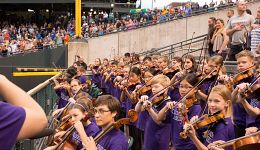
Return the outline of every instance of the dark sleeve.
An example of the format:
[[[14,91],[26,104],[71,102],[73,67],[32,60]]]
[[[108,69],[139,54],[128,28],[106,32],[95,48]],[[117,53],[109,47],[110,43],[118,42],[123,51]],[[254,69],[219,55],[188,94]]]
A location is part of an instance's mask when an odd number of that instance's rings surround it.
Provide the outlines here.
[[[23,108],[14,106],[7,103],[1,102],[0,103],[0,149],[11,149],[14,144],[15,144],[17,137],[24,122],[26,115],[25,111]]]

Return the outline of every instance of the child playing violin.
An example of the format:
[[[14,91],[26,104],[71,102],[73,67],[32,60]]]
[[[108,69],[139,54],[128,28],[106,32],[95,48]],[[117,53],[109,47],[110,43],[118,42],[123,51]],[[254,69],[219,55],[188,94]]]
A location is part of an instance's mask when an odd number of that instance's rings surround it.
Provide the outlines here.
[[[59,98],[58,103],[57,101],[58,109],[65,107],[68,102],[69,96],[70,98],[69,91],[70,87],[69,82],[71,79],[69,78],[65,79],[67,78],[63,78],[61,82],[57,82],[59,81],[55,79],[53,79],[54,85],[55,83],[54,89],[56,93]]]
[[[171,84],[174,85],[170,88],[168,93],[171,98],[171,100],[175,101],[180,99],[179,89],[180,81],[184,78],[187,73],[195,73],[197,68],[197,64],[194,57],[191,55],[186,55],[188,56],[183,56],[182,64],[183,68],[183,70],[181,70],[174,75],[171,80]]]
[[[242,104],[243,107],[247,113],[246,116],[246,121],[247,127],[245,130],[245,135],[247,135],[256,132],[260,127],[260,115],[259,117],[260,111],[260,103],[258,99],[258,97],[254,98],[248,98],[245,96],[250,96],[250,93],[246,94],[241,94],[243,93],[250,88],[248,84],[246,83],[242,83],[238,85],[237,85],[236,89],[232,93],[236,99],[236,102]],[[257,84],[256,82],[255,84]]]
[[[179,57],[173,57],[172,61],[170,63],[172,64],[168,65],[168,67],[163,70],[163,74],[167,76],[168,77],[170,78],[168,79],[172,79],[175,74],[180,71],[181,71],[181,65],[182,59]]]
[[[210,92],[207,104],[208,103],[209,112],[210,114],[223,113],[224,115],[224,119],[221,119],[216,122],[209,124],[206,131],[204,133],[203,139],[201,140],[197,137],[196,132],[192,124],[189,124],[185,125],[184,130],[187,130],[188,135],[191,139],[197,148],[197,149],[202,150],[206,150],[210,149],[210,147],[206,147],[211,143],[215,141],[221,140],[226,141],[233,139],[234,139],[234,127],[231,118],[232,116],[231,93],[228,88],[224,85],[218,85],[214,87],[213,86],[211,93]],[[194,119],[195,117],[191,119],[195,122]],[[229,149],[231,148],[226,148]]]
[[[71,135],[71,136],[64,140],[66,141],[64,142],[69,142],[71,146],[75,148],[75,150],[79,150],[83,148],[82,143],[80,136],[82,134],[86,134],[89,136],[95,136],[100,130],[96,124],[91,120],[91,117],[94,115],[92,102],[87,100],[81,99],[80,98],[77,102],[70,106],[69,111],[69,115],[71,116],[70,123],[73,127],[74,126],[77,131],[74,131]],[[63,136],[69,131],[64,130],[66,131],[61,131],[57,132],[54,136],[54,141],[57,141],[58,138],[63,139],[65,138]],[[52,146],[45,149],[46,150],[51,150],[57,148],[60,143],[58,141],[57,145]],[[65,147],[69,145],[64,145]],[[62,146],[58,147],[61,148]]]
[[[93,74],[91,78],[92,83],[98,86],[99,87],[101,87],[100,83],[101,81],[101,76],[100,72],[102,68],[101,65],[101,60],[100,58],[96,58],[95,61],[94,65],[92,66],[90,66],[91,71],[92,69],[92,74]]]
[[[68,100],[66,104],[69,102],[71,103],[75,103],[78,98],[84,96],[88,96],[86,97],[90,96],[86,93],[82,91],[82,87],[80,81],[76,79],[73,79],[70,83],[69,93],[70,97],[70,98],[66,100]],[[60,109],[55,110],[52,115],[54,116],[63,110],[63,108],[58,108]]]
[[[180,133],[183,129],[183,126],[186,121],[185,120],[189,119],[194,116],[199,115],[201,108],[199,104],[196,100],[195,93],[197,92],[197,88],[193,87],[198,83],[198,79],[195,74],[189,74],[180,82],[179,93],[181,97],[186,97],[186,103],[184,98],[184,101],[178,105],[175,103],[179,101],[166,102],[168,103],[157,113],[150,109],[149,110],[149,114],[151,114],[156,120],[160,122],[170,119],[171,131],[171,139],[175,150],[189,149],[190,150],[196,149],[194,145],[190,139],[183,139],[180,137]],[[192,106],[188,106],[188,100],[192,102]]]
[[[75,78],[79,80],[81,84],[85,85],[83,84],[85,84],[87,80],[86,69],[82,66],[78,66],[77,69],[77,76]]]
[[[183,64],[182,64],[184,69],[186,70],[186,73],[195,73],[197,69],[197,64],[195,59],[193,55],[188,55],[186,56],[187,55],[183,56],[183,61],[182,59]]]
[[[113,129],[102,137],[101,139],[96,142],[94,141],[93,137],[90,136],[85,134],[79,130],[81,128],[76,127],[76,128],[79,133],[81,140],[82,138],[83,147],[88,150],[105,150],[103,149],[112,150],[128,150],[128,146],[127,139],[124,135],[125,134],[118,129]],[[114,123],[115,123],[115,119],[118,114],[120,109],[120,105],[119,101],[112,96],[110,95],[101,95],[103,96],[99,96],[95,102],[94,109],[94,113],[96,124],[102,129],[101,133],[102,132],[108,128],[108,127]]]
[[[222,56],[216,55],[214,56],[209,58],[208,61],[207,65],[205,65],[203,69],[203,73],[201,74],[206,75],[211,74],[211,76],[203,81],[199,88],[198,93],[197,91],[198,98],[200,101],[200,105],[201,103],[202,110],[207,110],[206,103],[207,98],[210,91],[215,85],[216,79],[217,81],[218,74],[221,74],[221,69],[223,63],[223,59]],[[209,112],[202,112],[204,114]],[[214,70],[212,69],[216,70],[212,73],[211,72]]]
[[[256,76],[252,73],[250,72],[253,72],[254,60],[254,56],[251,51],[245,50],[244,50],[237,54],[236,53],[237,65],[237,70],[241,73],[236,76],[240,76],[242,77],[237,77],[241,79],[236,79],[236,77],[234,78],[235,82],[234,89],[238,86],[242,86],[241,87],[246,83],[250,84],[254,82],[256,78]],[[234,118],[233,118],[235,126],[235,132],[236,138],[240,137],[245,135],[246,128],[256,126],[255,119],[256,121],[256,117],[253,117],[247,114],[245,110],[241,104],[235,102],[238,98],[238,87],[237,89],[237,90],[234,90],[232,94],[233,110],[233,112]],[[248,103],[254,107],[257,107],[257,103],[258,103],[256,99],[247,99]]]
[[[137,102],[135,100],[132,96],[131,94],[138,89],[138,87],[140,88],[142,84],[141,81],[141,70],[137,67],[133,67],[130,72],[129,77],[129,79],[125,81],[127,85],[123,90],[121,94],[120,101],[125,103],[125,112],[128,112],[129,110],[134,108]],[[129,124],[131,125],[127,125],[127,131],[129,128],[129,135],[133,137],[135,140],[133,145],[133,149],[136,150],[142,149],[141,148],[141,131],[137,128],[134,126],[137,124]],[[126,113],[126,117],[128,117],[128,116]],[[125,132],[128,133],[128,131]]]
[[[171,128],[169,122],[169,118],[164,121],[158,122],[154,119],[151,117],[154,117],[150,115],[146,120],[146,121],[144,129],[144,149],[151,150],[165,150],[169,149],[170,136],[170,132],[169,132]],[[150,96],[150,102],[147,95],[142,95],[139,101],[136,105],[135,110],[138,112],[145,111],[145,112],[150,114],[150,110],[157,112],[161,110],[166,104],[170,99],[167,95],[167,89],[163,89],[170,85],[170,81],[168,77],[164,75],[161,74],[156,76],[149,82],[151,82],[150,86],[152,87],[153,98],[152,100]],[[157,103],[155,103],[156,99],[158,98],[161,97],[159,101],[159,98]]]
[[[44,129],[47,125],[47,119],[45,113],[37,102],[25,92],[18,87],[12,83],[4,76],[0,74],[0,96],[6,101],[4,102],[0,100],[0,140],[0,149],[6,150],[10,150],[18,139],[19,140],[30,138],[36,135]],[[37,125],[34,124],[37,123]]]

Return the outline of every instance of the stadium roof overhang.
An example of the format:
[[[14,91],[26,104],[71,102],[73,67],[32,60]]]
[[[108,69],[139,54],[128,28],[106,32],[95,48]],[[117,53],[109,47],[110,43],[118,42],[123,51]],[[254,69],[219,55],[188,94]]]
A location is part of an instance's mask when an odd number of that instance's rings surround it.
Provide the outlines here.
[[[74,0],[0,0],[0,3],[8,3],[6,4],[18,3],[22,4],[27,3],[33,4],[48,3],[73,3],[76,1]]]

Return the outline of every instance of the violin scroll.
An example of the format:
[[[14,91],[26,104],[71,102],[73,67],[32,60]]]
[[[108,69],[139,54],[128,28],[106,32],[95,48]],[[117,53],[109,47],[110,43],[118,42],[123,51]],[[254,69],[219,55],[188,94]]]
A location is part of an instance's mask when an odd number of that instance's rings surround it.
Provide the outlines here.
[[[137,113],[134,109],[130,109],[128,112],[128,117],[129,115],[130,122],[132,122],[132,123],[137,121],[138,117],[138,111]]]

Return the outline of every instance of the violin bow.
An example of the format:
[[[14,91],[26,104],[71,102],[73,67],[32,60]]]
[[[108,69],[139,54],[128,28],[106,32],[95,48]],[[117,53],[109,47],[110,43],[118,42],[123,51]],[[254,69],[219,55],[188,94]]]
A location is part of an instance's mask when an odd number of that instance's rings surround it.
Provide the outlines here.
[[[208,48],[208,45],[206,44],[205,49],[205,51],[204,48],[204,43],[206,43],[206,42],[204,42],[208,40],[207,39],[207,37],[205,37],[205,40],[205,41],[204,40],[203,43],[202,50],[200,56],[201,58],[202,51],[204,50],[204,57],[203,55],[204,62],[206,57],[206,52]],[[203,62],[201,70],[203,73],[204,68],[204,64],[206,63]],[[201,61],[199,57],[199,63],[201,63]],[[198,70],[198,69],[197,68],[197,70]]]
[[[203,41],[202,48],[200,52],[199,60],[199,64],[201,64],[202,58],[201,60],[202,52],[204,52],[204,54],[203,58],[205,59],[205,52],[204,48],[205,42],[207,39],[207,37],[205,37]],[[204,64],[204,62],[202,67],[203,69]],[[197,70],[198,72],[198,68],[199,68],[198,66]],[[202,70],[201,69],[201,71],[202,71]]]
[[[182,68],[184,68],[184,66],[186,62],[188,56],[190,52],[192,41],[193,43],[193,40],[195,32],[193,32],[190,44],[189,45],[188,52],[187,53],[183,55],[182,57],[184,57],[184,55],[187,55],[185,57],[185,61]]]
[[[73,125],[68,129],[67,129],[66,133],[62,136],[64,136],[61,142],[57,145],[56,144],[55,150],[58,150],[64,143],[67,139],[73,132],[75,129],[74,125]]]
[[[186,94],[178,101],[177,102],[173,107],[174,108],[178,106],[178,104],[183,103],[183,102],[194,88],[196,88],[207,78],[216,70],[214,69],[212,69],[210,73],[203,78],[197,83],[196,84],[193,88],[189,90],[187,94]],[[167,112],[169,109],[166,110],[166,111]]]

